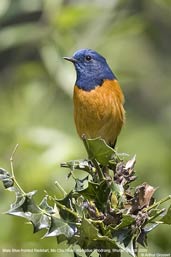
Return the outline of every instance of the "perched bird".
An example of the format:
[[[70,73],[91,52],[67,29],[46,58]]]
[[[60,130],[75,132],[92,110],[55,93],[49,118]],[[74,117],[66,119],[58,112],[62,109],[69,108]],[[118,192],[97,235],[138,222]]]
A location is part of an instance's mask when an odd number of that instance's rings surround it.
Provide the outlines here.
[[[76,128],[78,133],[80,137],[84,134],[88,138],[93,138],[100,137],[106,141],[106,143],[112,147],[114,147],[118,136],[124,123],[125,117],[125,112],[123,106],[124,100],[124,96],[120,87],[118,81],[108,65],[104,57],[95,51],[88,49],[81,49],[74,53],[73,57],[64,57],[64,59],[70,61],[74,64],[76,71],[76,82],[75,82],[73,98],[74,102],[74,116]]]

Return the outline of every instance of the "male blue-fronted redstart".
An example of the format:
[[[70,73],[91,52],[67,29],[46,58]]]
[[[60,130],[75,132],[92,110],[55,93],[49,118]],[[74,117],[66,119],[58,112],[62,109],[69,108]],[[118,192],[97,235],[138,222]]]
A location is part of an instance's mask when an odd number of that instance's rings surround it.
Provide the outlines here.
[[[74,93],[73,97],[74,101],[74,115],[77,131],[80,137],[85,134],[87,138],[93,138],[100,137],[104,139],[110,146],[114,147],[118,136],[120,132],[124,122],[125,118],[125,112],[123,107],[124,99],[123,93],[115,76],[108,65],[104,57],[97,53],[97,52],[90,49],[82,49],[74,53],[73,57],[64,57],[64,59],[70,61],[74,64],[76,71],[77,76],[74,88]]]

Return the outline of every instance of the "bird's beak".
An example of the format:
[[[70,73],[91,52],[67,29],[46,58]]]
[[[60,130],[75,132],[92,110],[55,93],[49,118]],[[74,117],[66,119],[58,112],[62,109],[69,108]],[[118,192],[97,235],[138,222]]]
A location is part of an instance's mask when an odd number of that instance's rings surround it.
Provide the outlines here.
[[[78,61],[72,57],[63,57],[64,59],[73,63],[76,63]]]

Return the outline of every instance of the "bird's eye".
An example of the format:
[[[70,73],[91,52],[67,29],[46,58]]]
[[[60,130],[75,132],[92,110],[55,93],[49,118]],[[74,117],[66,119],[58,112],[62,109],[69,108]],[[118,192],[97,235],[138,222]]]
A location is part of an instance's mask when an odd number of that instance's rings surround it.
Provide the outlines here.
[[[86,55],[85,57],[86,61],[89,61],[93,58],[89,55]]]

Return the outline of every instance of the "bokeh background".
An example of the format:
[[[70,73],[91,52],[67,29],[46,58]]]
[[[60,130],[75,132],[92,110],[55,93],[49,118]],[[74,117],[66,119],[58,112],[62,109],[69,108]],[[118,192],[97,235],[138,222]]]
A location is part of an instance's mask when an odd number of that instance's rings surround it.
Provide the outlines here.
[[[170,194],[171,174],[171,18],[171,0],[165,0],[115,0],[111,1],[101,0],[88,1],[63,0],[0,0],[0,166],[10,171],[10,157],[15,145],[20,144],[14,159],[14,166],[16,177],[26,192],[38,189],[36,201],[40,200],[44,195],[44,190],[53,195],[62,196],[60,191],[55,186],[53,181],[57,180],[68,192],[72,186],[72,180],[67,180],[67,170],[60,168],[60,162],[67,160],[82,158],[86,156],[84,148],[76,133],[73,120],[72,90],[75,79],[75,72],[73,66],[62,59],[63,56],[70,56],[77,50],[81,48],[93,48],[105,56],[120,82],[126,98],[125,106],[127,113],[127,122],[118,140],[118,151],[137,156],[136,170],[138,177],[137,183],[147,182],[155,187],[159,187],[155,195],[158,199]],[[15,200],[14,195],[6,190],[0,184],[0,242],[1,256],[28,256],[28,254],[18,253],[6,254],[2,253],[2,248],[57,248],[55,238],[41,239],[45,231],[32,235],[32,226],[27,224],[24,219],[1,214],[7,211],[11,202]],[[170,227],[163,225],[152,232],[149,238],[149,253],[168,253],[171,249]],[[34,257],[45,256],[65,256],[62,254],[52,254],[34,253]],[[68,257],[73,255],[64,253]]]

